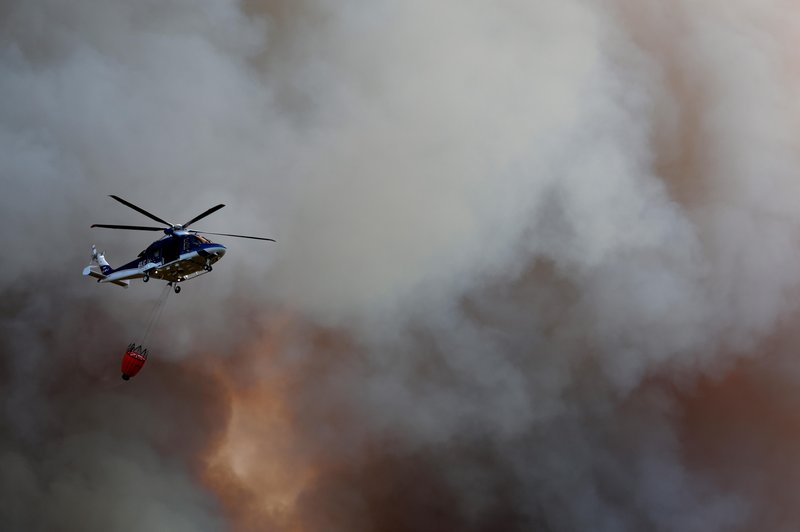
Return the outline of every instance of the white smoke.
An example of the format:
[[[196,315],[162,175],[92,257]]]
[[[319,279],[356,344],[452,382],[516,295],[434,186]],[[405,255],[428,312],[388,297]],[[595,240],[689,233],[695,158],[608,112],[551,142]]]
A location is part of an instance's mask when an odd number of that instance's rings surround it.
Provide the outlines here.
[[[114,193],[179,223],[219,201],[229,205],[197,228],[278,237],[274,248],[236,240],[213,275],[195,282],[170,303],[157,339],[167,359],[232,350],[258,336],[258,324],[279,309],[304,322],[274,366],[258,365],[261,379],[295,379],[296,424],[310,455],[351,467],[354,453],[390,435],[407,455],[423,454],[456,502],[452,515],[466,516],[472,500],[485,509],[460,524],[472,528],[498,504],[519,514],[507,528],[717,530],[748,523],[748,511],[735,509],[745,488],[722,489],[683,463],[673,418],[674,400],[641,388],[651,377],[680,381],[702,374],[722,375],[738,355],[749,354],[794,311],[800,277],[796,76],[793,46],[800,14],[790,1],[643,2],[524,0],[494,2],[325,2],[55,2],[12,2],[0,9],[0,173],[4,189],[0,223],[11,256],[2,279],[9,418],[15,420],[2,455],[30,496],[22,506],[67,504],[39,484],[72,478],[70,447],[42,420],[27,438],[51,444],[55,462],[31,474],[33,458],[19,450],[28,419],[55,409],[44,375],[48,351],[74,334],[124,346],[154,292],[93,286],[78,276],[90,242],[98,242],[116,265],[146,245],[150,234],[90,233],[89,223],[146,223],[104,195]],[[187,467],[157,455],[149,432],[131,442],[136,459],[121,464],[111,486],[135,475],[156,497],[177,496],[179,511],[139,523],[170,523],[171,529],[207,526],[203,489],[193,485]],[[87,428],[72,435],[95,452],[76,461],[89,480],[85,499],[122,509],[85,522],[81,529],[124,528],[127,501],[105,501],[106,480],[90,474],[120,439],[91,415]],[[96,332],[92,317],[68,319],[55,337],[41,323],[92,304],[109,328]],[[346,346],[315,346],[306,336],[319,326],[350,339]],[[297,508],[322,516],[312,502],[336,500],[324,487],[311,486]],[[318,375],[299,373],[304,361],[327,356],[343,363]],[[501,503],[472,486],[475,477],[511,492]],[[343,435],[325,424],[333,411],[356,419]],[[343,509],[357,528],[380,528],[356,517],[364,502]],[[458,446],[464,440],[492,457],[486,466]],[[17,508],[12,527],[25,529],[32,514]],[[52,292],[28,289],[45,277]],[[163,459],[171,474],[153,474]],[[639,389],[642,405],[626,403]]]

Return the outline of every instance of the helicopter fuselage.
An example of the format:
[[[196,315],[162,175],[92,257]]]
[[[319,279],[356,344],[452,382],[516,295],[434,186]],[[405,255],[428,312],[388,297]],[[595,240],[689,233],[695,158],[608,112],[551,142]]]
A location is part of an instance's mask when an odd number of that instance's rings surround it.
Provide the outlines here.
[[[83,275],[92,277],[101,283],[111,283],[127,288],[130,280],[140,278],[146,283],[151,277],[166,281],[173,286],[176,293],[180,291],[179,283],[211,271],[213,264],[223,257],[226,251],[225,246],[210,241],[201,234],[275,242],[273,238],[237,234],[190,230],[189,226],[224,207],[224,204],[218,204],[197,215],[184,224],[173,224],[118,196],[110,195],[114,200],[165,226],[166,227],[112,224],[92,224],[91,227],[141,231],[154,231],[163,232],[166,236],[154,242],[139,254],[137,259],[131,261],[116,269],[110,266],[103,255],[92,245],[92,263],[84,268]]]
[[[224,256],[226,249],[222,244],[212,242],[201,236],[190,234],[171,234],[153,243],[140,253],[137,258],[115,269],[101,266],[102,278],[98,277],[98,282],[108,282],[115,283],[140,278],[146,281],[150,278],[158,279],[174,283],[182,282],[211,271],[212,265]]]

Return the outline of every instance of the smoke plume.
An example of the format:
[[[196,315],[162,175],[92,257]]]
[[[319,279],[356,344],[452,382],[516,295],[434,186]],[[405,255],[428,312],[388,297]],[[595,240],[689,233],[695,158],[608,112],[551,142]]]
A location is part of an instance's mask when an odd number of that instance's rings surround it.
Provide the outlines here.
[[[800,376],[793,352],[800,286],[800,106],[799,7],[789,0],[531,0],[475,1],[169,0],[154,2],[6,1],[0,8],[0,222],[6,252],[0,287],[0,398],[0,526],[5,530],[272,530],[276,531],[527,530],[670,531],[791,530],[800,519],[795,449],[800,429],[794,395]],[[93,242],[118,266],[147,245],[154,234],[88,229],[91,223],[143,224],[142,217],[105,197],[114,193],[178,224],[220,201],[229,205],[195,228],[276,237],[277,246],[218,237],[230,249],[224,261],[171,298],[148,346],[153,354],[143,372],[128,384],[119,380],[118,365],[124,346],[143,331],[160,287],[134,282],[130,289],[94,285],[79,275]]]

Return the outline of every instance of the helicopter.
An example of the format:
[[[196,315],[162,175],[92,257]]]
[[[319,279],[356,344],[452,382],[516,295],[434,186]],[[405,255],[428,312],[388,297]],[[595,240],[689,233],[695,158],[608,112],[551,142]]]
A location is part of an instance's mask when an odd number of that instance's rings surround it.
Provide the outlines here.
[[[97,283],[110,283],[127,288],[131,280],[141,278],[143,282],[148,282],[150,278],[166,281],[178,294],[181,290],[180,283],[212,271],[213,265],[226,254],[226,246],[211,241],[203,235],[224,236],[274,242],[272,238],[192,230],[187,227],[226,206],[222,203],[212,207],[181,225],[170,223],[137,206],[115,195],[110,195],[112,199],[166,226],[162,227],[104,224],[94,224],[90,227],[143,231],[162,231],[165,235],[138,254],[137,258],[117,268],[111,267],[104,255],[92,245],[91,263],[83,269],[83,275],[97,279]]]

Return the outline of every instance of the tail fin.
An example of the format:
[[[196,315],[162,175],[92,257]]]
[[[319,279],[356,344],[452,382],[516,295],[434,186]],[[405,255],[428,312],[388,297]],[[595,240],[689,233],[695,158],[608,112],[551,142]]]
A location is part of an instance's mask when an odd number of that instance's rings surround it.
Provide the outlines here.
[[[99,267],[103,275],[108,275],[113,273],[113,269],[106,260],[104,256],[103,252],[97,252],[95,245],[92,245],[92,263],[97,264]]]
[[[97,279],[97,282],[110,282],[126,289],[129,285],[129,280],[114,280],[108,281],[107,276],[114,273],[114,269],[107,262],[102,252],[98,253],[94,244],[92,247],[91,264],[85,267],[82,274]],[[100,272],[97,271],[98,268]]]

